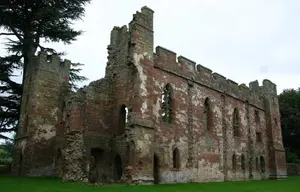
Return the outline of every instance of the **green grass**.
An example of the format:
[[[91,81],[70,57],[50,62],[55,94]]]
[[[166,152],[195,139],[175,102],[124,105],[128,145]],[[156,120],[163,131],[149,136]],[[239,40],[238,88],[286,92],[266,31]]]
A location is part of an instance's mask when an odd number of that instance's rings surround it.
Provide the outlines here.
[[[204,192],[213,192],[217,191],[224,192],[267,192],[284,192],[282,191],[293,192],[300,191],[300,177],[291,177],[286,180],[266,180],[262,181],[240,182],[232,182],[210,183],[203,183],[195,184],[197,183],[183,184],[174,184],[152,185],[148,186],[126,185],[113,185],[95,186],[91,186],[86,184],[74,183],[63,183],[56,179],[46,178],[32,178],[4,177],[0,177],[0,187],[1,191],[6,192],[75,192],[136,192],[158,192],[162,191],[167,192],[195,192],[199,191]]]

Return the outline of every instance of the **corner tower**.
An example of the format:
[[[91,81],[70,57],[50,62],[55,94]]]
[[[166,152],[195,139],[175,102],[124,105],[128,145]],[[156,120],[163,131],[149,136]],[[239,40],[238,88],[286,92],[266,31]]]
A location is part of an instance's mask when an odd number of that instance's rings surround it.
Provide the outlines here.
[[[154,153],[153,149],[154,139],[154,135],[153,108],[153,101],[151,97],[153,94],[153,89],[154,79],[148,74],[152,74],[154,59],[153,47],[154,45],[153,19],[154,11],[145,6],[141,8],[141,12],[137,12],[133,16],[133,20],[130,22],[129,27],[130,37],[129,64],[134,65],[137,71],[134,82],[134,95],[131,99],[132,107],[130,117],[128,121],[128,125],[131,129],[127,132],[132,136],[135,147],[135,158],[133,162],[133,166],[135,170],[135,173],[132,177],[134,183],[153,183],[154,181],[153,167]]]
[[[140,183],[153,183],[153,148],[154,132],[152,120],[152,101],[150,98],[153,83],[153,79],[148,76],[153,68],[153,11],[149,8],[145,6],[140,9],[142,10],[135,13],[132,20],[128,26],[114,27],[111,33],[111,40],[108,49],[108,60],[105,79],[111,80],[113,104],[113,116],[119,121],[114,121],[113,126],[114,143],[112,148],[115,154],[113,158],[120,157],[123,170],[118,171],[116,180],[127,180],[127,182]]]
[[[283,142],[281,129],[279,105],[278,100],[276,85],[269,80],[265,79],[263,82],[262,90],[265,97],[266,122],[268,142],[269,158],[269,173],[270,179],[278,179],[287,177],[286,164],[286,157]]]
[[[20,113],[19,125],[16,140],[13,167],[13,175],[32,176],[53,176],[53,160],[55,152],[55,138],[58,125],[63,117],[63,109],[65,105],[64,100],[64,96],[68,88],[69,73],[71,62],[67,60],[61,63],[61,59],[55,55],[48,55],[42,51],[34,59],[32,64],[28,66],[23,83],[23,90],[22,103]]]

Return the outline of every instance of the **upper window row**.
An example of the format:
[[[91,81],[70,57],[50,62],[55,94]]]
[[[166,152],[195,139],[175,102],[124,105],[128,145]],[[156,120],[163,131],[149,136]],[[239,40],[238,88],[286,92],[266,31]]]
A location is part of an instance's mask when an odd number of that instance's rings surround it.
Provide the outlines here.
[[[164,87],[162,97],[162,121],[166,123],[172,123],[173,112],[172,107],[174,100],[173,102],[172,93],[172,88],[169,83]],[[206,98],[204,103],[203,116],[203,123],[204,129],[205,131],[209,131],[212,129],[213,125],[213,115],[212,113],[210,99]],[[232,116],[232,120],[233,134],[235,136],[240,136],[240,117],[239,112],[237,108],[234,108]],[[254,115],[256,126],[259,126],[260,122],[259,113],[256,109]]]

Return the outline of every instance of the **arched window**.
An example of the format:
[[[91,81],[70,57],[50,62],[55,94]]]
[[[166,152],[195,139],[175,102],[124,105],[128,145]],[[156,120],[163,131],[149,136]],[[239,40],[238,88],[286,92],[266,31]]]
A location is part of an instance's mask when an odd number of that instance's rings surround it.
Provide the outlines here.
[[[245,159],[244,153],[241,157],[241,167],[244,172],[246,169],[246,167],[245,164],[246,166]]]
[[[257,131],[256,134],[256,142],[262,142],[262,133],[259,131]]]
[[[232,156],[232,168],[235,172],[236,168],[236,156],[234,153]]]
[[[204,104],[204,131],[210,131],[211,127],[211,114],[210,103],[209,98],[206,98]]]
[[[265,173],[264,172],[266,171],[266,167],[264,158],[262,155],[260,158],[260,168],[261,172]]]
[[[235,108],[233,114],[233,135],[235,136],[239,136],[239,116],[237,108]]]
[[[259,111],[257,110],[255,110],[254,115],[255,120],[256,132],[256,142],[262,142],[262,133],[260,131],[260,120]]]
[[[118,126],[117,135],[120,135],[124,133],[125,131],[125,127],[127,120],[128,110],[126,106],[124,105],[122,105],[119,112],[119,122]]]
[[[179,169],[180,167],[180,156],[178,148],[175,148],[173,151],[173,168]]]
[[[259,111],[255,110],[254,114],[255,118],[255,122],[258,127],[260,124],[260,120]]]
[[[256,170],[259,171],[259,160],[257,156],[255,161],[256,165]]]
[[[162,118],[163,122],[170,123],[171,123],[172,119],[172,91],[170,84],[167,84],[163,90],[162,101]]]

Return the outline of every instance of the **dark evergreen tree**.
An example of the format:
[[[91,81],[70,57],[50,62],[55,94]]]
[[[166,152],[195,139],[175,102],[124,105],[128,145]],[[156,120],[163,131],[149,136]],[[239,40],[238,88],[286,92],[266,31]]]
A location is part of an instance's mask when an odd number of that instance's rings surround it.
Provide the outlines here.
[[[287,162],[292,163],[300,163],[300,144],[299,146],[300,140],[300,89],[295,90],[293,89],[285,89],[279,96],[279,103],[281,119],[281,123],[283,140],[286,150],[287,160]]]
[[[6,37],[5,47],[7,51],[7,55],[0,55],[0,133],[7,132],[16,131],[20,108],[20,103],[22,95],[22,85],[12,80],[13,73],[17,70],[21,70],[23,80],[27,66],[31,64],[34,57],[39,50],[47,52],[49,54],[57,54],[62,55],[65,53],[58,53],[52,48],[45,45],[49,42],[62,42],[66,44],[71,44],[78,36],[82,34],[82,30],[76,30],[72,28],[72,22],[81,19],[84,15],[85,11],[84,6],[90,2],[90,0],[0,0],[0,37]],[[73,63],[71,67],[70,78],[70,88],[77,89],[76,83],[87,79],[79,74],[81,64]],[[0,134],[1,139],[6,137]]]

